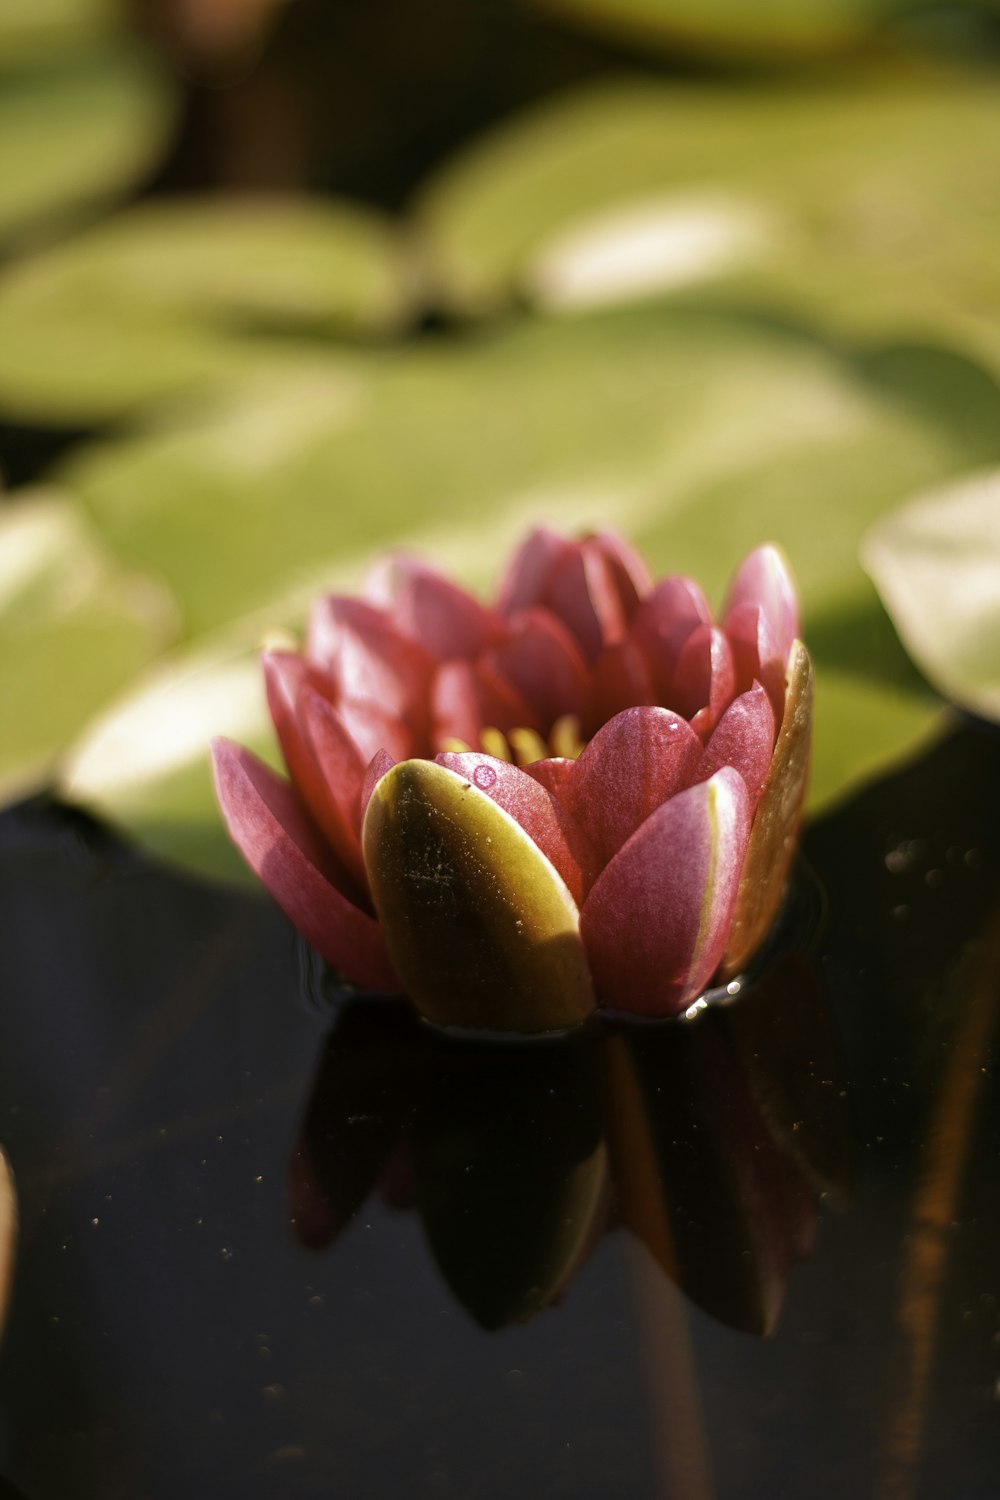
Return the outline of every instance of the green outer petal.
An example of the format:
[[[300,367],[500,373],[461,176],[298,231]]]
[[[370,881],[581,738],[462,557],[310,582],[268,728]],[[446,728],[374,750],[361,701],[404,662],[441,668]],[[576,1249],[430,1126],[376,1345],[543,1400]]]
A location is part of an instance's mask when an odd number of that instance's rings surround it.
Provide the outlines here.
[[[795,641],[790,656],[785,708],[764,793],[755,817],[739,889],[729,943],[720,971],[723,979],[741,971],[763,941],[779,909],[796,847],[809,770],[813,697],[813,671],[808,652],[801,641]]]
[[[579,912],[561,877],[515,820],[463,778],[432,761],[411,760],[397,765],[380,780],[369,803],[363,830],[364,855],[374,900],[394,965],[415,1004],[425,1017],[440,1024],[498,1031],[536,1032],[565,1029],[582,1022],[595,1006],[593,988],[579,932]]]

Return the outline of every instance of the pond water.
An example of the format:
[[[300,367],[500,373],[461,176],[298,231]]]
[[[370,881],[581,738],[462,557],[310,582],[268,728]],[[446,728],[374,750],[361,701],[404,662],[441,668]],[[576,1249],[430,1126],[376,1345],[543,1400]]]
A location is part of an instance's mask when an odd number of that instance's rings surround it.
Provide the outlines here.
[[[822,925],[797,922],[761,981],[734,1005],[675,1028],[604,1028],[564,1042],[481,1048],[437,1037],[390,1003],[336,1007],[322,998],[308,954],[269,904],[165,873],[68,810],[37,800],[0,817],[0,919],[4,970],[0,1057],[0,1137],[12,1160],[21,1206],[21,1248],[3,1347],[0,1471],[29,1500],[338,1496],[726,1500],[785,1496],[994,1497],[1000,1488],[1000,1118],[995,1067],[1000,1026],[1000,735],[966,722],[911,767],[865,792],[806,832],[804,902],[823,891]]]

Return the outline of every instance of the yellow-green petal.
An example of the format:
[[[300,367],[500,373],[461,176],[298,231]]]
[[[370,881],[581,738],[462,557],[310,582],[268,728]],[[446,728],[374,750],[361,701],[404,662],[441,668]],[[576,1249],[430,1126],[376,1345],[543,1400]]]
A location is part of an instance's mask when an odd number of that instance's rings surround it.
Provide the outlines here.
[[[578,909],[560,875],[515,820],[461,776],[433,762],[414,760],[395,765],[377,784],[366,813],[362,843],[372,894],[394,966],[416,1006],[426,1018],[443,1025],[525,1033],[566,1029],[584,1020],[594,1007],[593,987],[580,936]]]
[[[808,776],[813,702],[813,674],[810,656],[801,641],[794,641],[790,655],[785,706],[765,789],[756,813],[739,888],[729,943],[720,971],[723,979],[741,971],[763,941],[780,907],[795,850]]]

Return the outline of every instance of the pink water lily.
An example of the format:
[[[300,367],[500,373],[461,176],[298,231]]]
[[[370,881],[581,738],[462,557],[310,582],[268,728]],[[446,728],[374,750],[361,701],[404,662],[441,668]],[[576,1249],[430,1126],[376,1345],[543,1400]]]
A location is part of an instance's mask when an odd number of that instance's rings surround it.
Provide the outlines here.
[[[799,640],[795,592],[780,552],[768,545],[749,554],[734,577],[719,624],[695,582],[675,575],[654,584],[638,555],[620,538],[604,533],[575,542],[541,529],[530,535],[510,563],[493,604],[484,604],[421,562],[395,557],[377,566],[360,597],[325,597],[313,611],[304,651],[266,651],[263,662],[269,705],[290,781],[227,740],[214,745],[216,791],[232,839],[297,928],[345,978],[365,989],[408,994],[425,1016],[447,1024],[534,1032],[570,1026],[600,1005],[653,1017],[684,1011],[712,980],[742,969],[766,934],[782,899],[800,815],[808,760],[812,669]]]

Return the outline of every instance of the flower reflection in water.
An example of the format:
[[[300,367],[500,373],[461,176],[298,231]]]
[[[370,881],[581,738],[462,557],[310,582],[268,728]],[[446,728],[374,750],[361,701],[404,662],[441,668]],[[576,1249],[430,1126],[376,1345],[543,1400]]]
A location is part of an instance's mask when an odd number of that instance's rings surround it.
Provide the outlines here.
[[[691,1025],[602,1023],[564,1039],[501,1046],[458,1040],[427,1027],[401,1002],[358,1002],[343,1008],[323,1052],[290,1173],[290,1210],[297,1238],[317,1251],[334,1243],[373,1192],[391,1207],[418,1212],[432,1252],[454,1296],[478,1323],[490,1330],[527,1319],[558,1300],[604,1235],[621,1229],[636,1237],[688,1297],[717,1319],[760,1336],[775,1328],[793,1265],[813,1252],[821,1199],[843,1202],[851,1173],[846,1090],[837,1046],[815,969],[804,953],[786,948],[736,1005],[710,1010]]]

